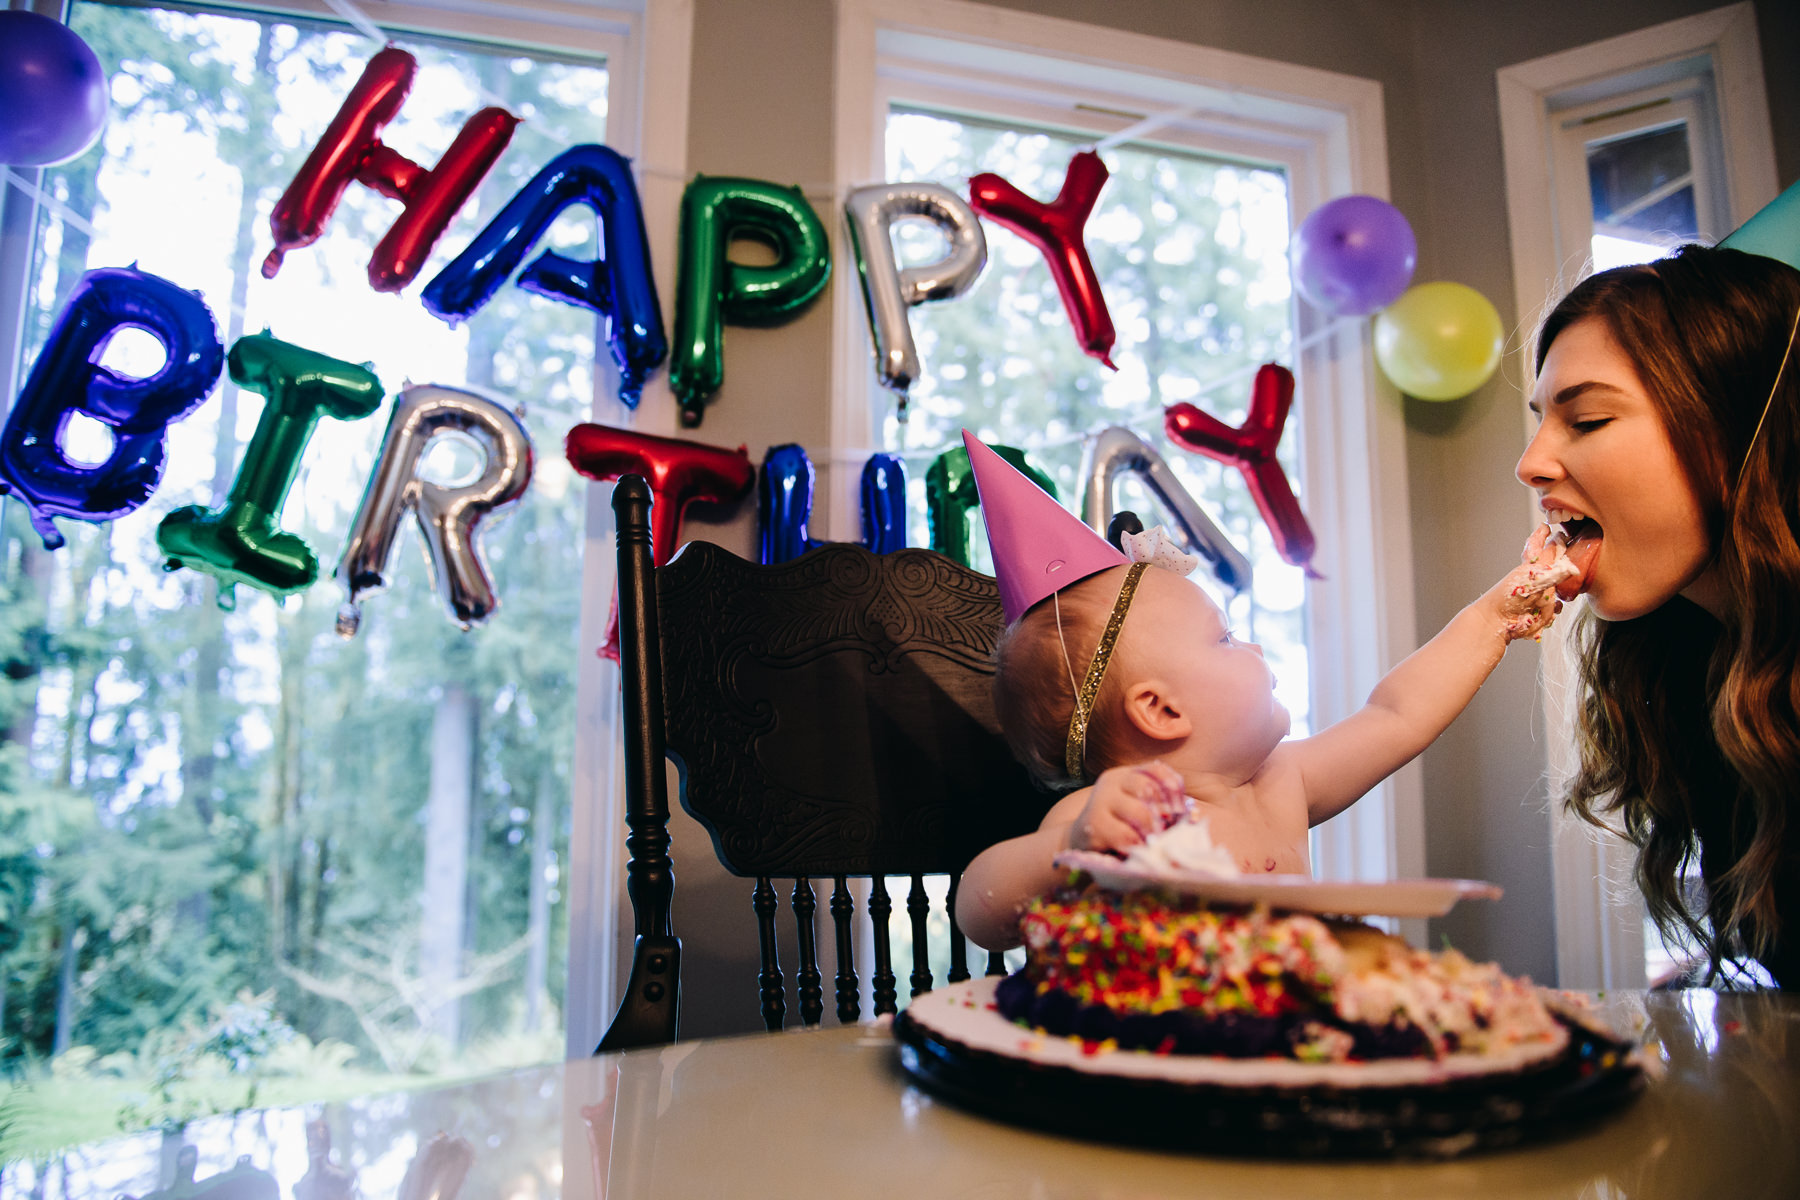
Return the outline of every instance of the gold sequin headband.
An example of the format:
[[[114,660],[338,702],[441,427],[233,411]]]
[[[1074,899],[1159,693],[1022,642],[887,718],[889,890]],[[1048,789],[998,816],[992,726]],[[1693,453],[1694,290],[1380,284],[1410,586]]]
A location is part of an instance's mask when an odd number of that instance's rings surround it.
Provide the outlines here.
[[[1124,619],[1145,569],[1151,564],[1137,561],[1130,566],[1086,674],[1076,692],[1065,749],[1065,768],[1070,779],[1080,781],[1085,778],[1084,762],[1086,733],[1095,701],[1120,633]]]

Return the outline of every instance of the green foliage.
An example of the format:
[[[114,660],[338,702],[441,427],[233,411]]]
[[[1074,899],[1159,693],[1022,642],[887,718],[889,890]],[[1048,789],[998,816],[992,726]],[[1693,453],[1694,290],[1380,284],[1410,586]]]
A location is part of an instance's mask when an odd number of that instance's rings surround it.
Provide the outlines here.
[[[146,507],[107,526],[65,523],[66,549],[43,552],[15,502],[0,507],[0,1053],[61,1122],[91,1138],[96,1110],[142,1125],[246,1104],[274,1079],[295,1101],[349,1073],[369,1087],[387,1035],[430,1043],[427,1007],[402,1004],[371,1025],[371,1012],[416,991],[423,848],[437,709],[448,688],[474,696],[477,722],[460,748],[476,760],[470,810],[460,1040],[484,1064],[510,1053],[553,1056],[565,961],[566,907],[553,886],[539,915],[549,958],[538,981],[524,978],[534,852],[553,870],[566,858],[585,493],[557,456],[540,451],[538,478],[518,509],[484,527],[482,548],[504,605],[487,626],[464,634],[447,619],[417,552],[398,550],[387,590],[369,599],[359,637],[340,639],[330,581],[284,605],[254,592],[226,615],[206,578],[162,572],[152,536],[157,519],[180,503],[210,504],[230,476],[257,401],[226,386],[170,437],[171,470]],[[45,188],[105,237],[134,213],[195,182],[157,171],[159,154],[203,155],[214,166],[193,203],[214,202],[222,185],[240,237],[183,255],[228,338],[256,308],[265,214],[368,57],[362,38],[314,26],[81,3],[71,19],[112,75],[113,108],[105,146],[45,174]],[[537,446],[551,449],[591,405],[596,328],[592,313],[506,289],[462,331],[468,356],[443,362],[441,382],[479,384],[521,404]],[[601,140],[592,71],[409,42],[424,71],[467,91],[469,110],[429,116],[417,95],[393,128],[400,143],[443,148],[474,106],[498,101],[563,140]],[[283,520],[329,563],[342,543],[381,437],[382,415],[333,442],[318,434]],[[42,211],[26,326],[26,357],[34,355],[93,249],[78,225]],[[390,201],[352,188],[316,258],[331,290],[368,289],[360,271],[331,273],[347,245],[361,262],[394,215]],[[549,155],[528,124],[438,250],[452,255]],[[370,946],[396,950],[392,975],[346,996],[347,958]],[[595,232],[570,218],[552,236],[567,254],[592,253]],[[382,358],[374,364],[391,392],[405,373]],[[448,1045],[407,1068],[462,1058]]]

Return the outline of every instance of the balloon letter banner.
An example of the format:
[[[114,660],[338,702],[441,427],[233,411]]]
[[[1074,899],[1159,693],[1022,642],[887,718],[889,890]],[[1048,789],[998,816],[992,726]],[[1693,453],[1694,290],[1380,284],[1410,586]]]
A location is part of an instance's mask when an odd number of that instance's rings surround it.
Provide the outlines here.
[[[729,503],[747,494],[755,482],[756,472],[743,446],[733,451],[686,441],[584,423],[572,427],[565,439],[565,456],[577,472],[597,481],[613,481],[626,474],[641,474],[654,494],[651,516],[651,551],[654,564],[665,565],[677,547],[681,518],[690,502]],[[617,594],[599,655],[617,662],[619,654]]]
[[[750,179],[700,176],[684,192],[680,225],[674,356],[669,381],[680,402],[683,427],[694,428],[701,423],[705,402],[723,381],[723,325],[774,326],[797,316],[823,289],[830,274],[830,255],[827,235],[817,215],[798,189]],[[771,266],[751,266],[729,261],[729,244],[740,239],[760,241],[773,249],[778,260]]]
[[[800,445],[788,444],[769,449],[761,470],[759,497],[760,538],[759,561],[768,566],[788,561],[828,542],[811,538],[808,531],[815,489],[815,472],[808,455]],[[863,544],[875,554],[885,554],[905,546],[905,473],[902,460],[892,454],[873,454],[864,467],[861,482]]]
[[[1116,335],[1098,279],[1085,246],[1083,229],[1109,173],[1097,152],[1084,151],[1073,156],[1058,197],[1047,205],[1036,201],[999,176],[986,172],[970,179],[970,200],[976,211],[1018,233],[1043,251],[1082,349],[1112,369],[1110,354]]]
[[[601,261],[578,261],[546,249],[517,278],[519,288],[593,310],[608,317],[608,342],[620,372],[620,400],[635,409],[647,375],[667,357],[667,345],[637,189],[627,159],[608,147],[588,144],[566,149],[536,174],[450,264],[440,271],[421,292],[422,303],[432,314],[454,326],[484,306],[564,209],[577,202],[588,206],[601,218]]]
[[[417,275],[442,231],[507,145],[518,120],[501,108],[483,108],[468,120],[438,164],[429,170],[399,155],[377,138],[382,128],[397,115],[407,96],[418,63],[411,54],[389,45],[373,57],[297,174],[275,205],[270,219],[275,246],[261,265],[264,278],[274,278],[287,251],[311,244],[323,234],[331,214],[352,180],[405,203],[405,212],[376,245],[368,270],[370,285],[377,291],[399,292]]]
[[[265,333],[240,338],[231,348],[227,361],[231,378],[241,386],[268,398],[224,505],[215,510],[191,505],[171,511],[159,524],[155,537],[171,571],[186,566],[214,575],[220,582],[219,604],[227,609],[233,604],[233,585],[241,581],[282,596],[303,590],[317,580],[319,569],[315,554],[301,538],[278,527],[281,511],[307,444],[321,415],[351,421],[372,414],[382,401],[381,384],[370,370],[280,341]]]
[[[929,547],[965,566],[971,565],[969,553],[969,513],[979,508],[979,496],[966,447],[958,446],[939,455],[927,470],[926,482]],[[1006,445],[991,445],[990,449],[1041,487],[1053,498],[1059,498],[1055,484],[1046,473],[1028,461],[1023,451]]]
[[[1314,536],[1275,455],[1292,402],[1294,382],[1291,372],[1276,364],[1264,364],[1255,378],[1249,410],[1243,425],[1235,430],[1186,402],[1165,409],[1165,430],[1171,439],[1186,448],[1240,468],[1251,495],[1270,530],[1276,550],[1287,563],[1311,570],[1309,563],[1315,549]]]
[[[1114,482],[1121,473],[1136,476],[1181,526],[1193,551],[1208,561],[1217,579],[1236,595],[1251,589],[1253,568],[1244,555],[1217,526],[1177,478],[1160,454],[1129,429],[1113,425],[1085,439],[1080,477],[1084,482],[1082,518],[1090,527],[1111,537],[1114,514]]]
[[[517,416],[499,401],[461,389],[428,385],[405,388],[396,399],[376,462],[335,575],[347,595],[336,625],[341,636],[353,636],[359,626],[361,597],[387,586],[386,574],[400,525],[409,509],[416,515],[440,596],[451,618],[465,630],[486,620],[499,605],[479,550],[480,523],[490,514],[508,509],[525,493],[533,471],[533,453],[528,434]],[[421,465],[435,438],[450,431],[465,436],[481,449],[485,460],[481,476],[466,484],[448,487],[421,477]]]
[[[0,495],[11,490],[27,507],[32,525],[49,550],[65,544],[52,519],[61,516],[96,522],[115,519],[140,507],[156,487],[163,471],[166,427],[202,403],[220,373],[225,354],[212,315],[200,297],[162,278],[132,269],[105,268],[86,272],[77,282],[0,433]],[[164,347],[165,363],[153,375],[136,380],[97,363],[111,335],[125,326],[146,330]],[[111,454],[97,466],[72,462],[59,442],[71,416],[79,412],[107,426],[114,436]]]
[[[882,384],[898,394],[901,418],[905,417],[908,391],[920,374],[920,365],[907,310],[924,302],[957,297],[974,285],[987,261],[986,239],[974,211],[958,195],[934,183],[891,183],[858,189],[849,194],[846,207],[872,333],[877,374]],[[941,260],[900,270],[890,234],[894,223],[907,218],[927,219],[942,232],[950,248]]]

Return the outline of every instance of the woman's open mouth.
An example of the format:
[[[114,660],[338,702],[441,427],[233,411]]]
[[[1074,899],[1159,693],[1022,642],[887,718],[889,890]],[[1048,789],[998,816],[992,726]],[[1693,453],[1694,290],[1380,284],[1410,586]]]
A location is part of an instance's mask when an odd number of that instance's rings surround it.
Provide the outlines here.
[[[1571,600],[1589,587],[1592,566],[1599,552],[1604,535],[1599,523],[1588,517],[1571,514],[1557,514],[1565,516],[1563,520],[1552,522],[1553,529],[1564,543],[1567,557],[1580,573],[1578,577],[1559,584],[1557,591],[1560,599]]]

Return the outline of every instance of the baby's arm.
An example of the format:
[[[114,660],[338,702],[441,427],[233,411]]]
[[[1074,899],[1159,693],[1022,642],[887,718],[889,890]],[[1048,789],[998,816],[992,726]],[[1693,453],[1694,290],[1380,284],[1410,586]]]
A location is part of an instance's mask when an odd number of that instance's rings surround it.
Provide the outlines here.
[[[1052,807],[1037,831],[995,844],[977,856],[964,871],[958,888],[956,910],[958,928],[979,945],[992,951],[1019,945],[1018,919],[1029,901],[1055,888],[1065,874],[1053,866],[1054,857],[1068,849],[1123,850],[1142,841],[1148,833],[1162,828],[1185,812],[1186,803],[1180,776],[1165,764],[1156,762],[1104,771],[1094,785],[1069,794]]]
[[[1545,570],[1539,563],[1548,529],[1540,528],[1527,545],[1524,563],[1456,615],[1442,631],[1383,677],[1362,709],[1316,735],[1282,748],[1300,773],[1310,821],[1314,826],[1344,809],[1434,741],[1463,710],[1501,660],[1510,641],[1539,634],[1560,608],[1553,585],[1544,586]]]

